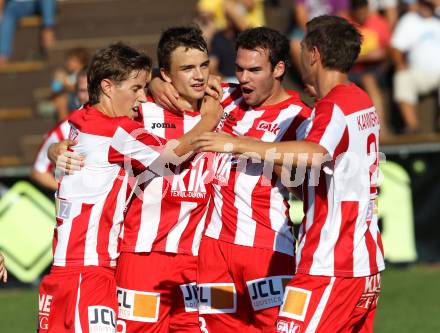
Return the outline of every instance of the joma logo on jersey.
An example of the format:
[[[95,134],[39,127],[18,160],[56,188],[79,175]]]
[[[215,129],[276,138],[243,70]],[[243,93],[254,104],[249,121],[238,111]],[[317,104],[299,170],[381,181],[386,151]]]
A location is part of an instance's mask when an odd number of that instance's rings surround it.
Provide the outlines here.
[[[152,123],[151,129],[152,127],[152,129],[159,128],[176,128],[176,125],[173,123],[169,123],[163,122],[165,123],[161,123],[157,122],[159,123]]]
[[[268,132],[270,132],[276,135],[277,135],[278,132],[280,128],[278,124],[275,124],[264,121],[260,121],[256,129],[258,130],[262,130]]]
[[[122,319],[143,322],[157,322],[159,314],[160,293],[148,292],[144,292],[119,288],[117,288],[118,308],[118,318]]]
[[[39,297],[39,325],[40,329],[48,329],[50,310],[50,308],[52,301],[53,296],[45,294],[40,294]]]
[[[282,303],[284,293],[284,289],[288,282],[291,278],[291,276],[274,276],[272,277],[265,278],[249,281],[247,281],[247,285],[252,304],[255,311],[272,307],[280,306]]]

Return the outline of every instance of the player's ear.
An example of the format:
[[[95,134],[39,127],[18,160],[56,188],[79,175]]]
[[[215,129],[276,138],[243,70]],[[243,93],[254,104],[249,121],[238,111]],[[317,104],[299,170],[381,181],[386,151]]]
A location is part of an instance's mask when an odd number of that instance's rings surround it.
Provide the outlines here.
[[[112,93],[114,84],[113,83],[110,79],[103,79],[100,84],[101,86],[101,90],[103,94],[109,98],[111,98]]]
[[[286,65],[284,61],[279,61],[275,66],[273,72],[274,78],[278,79],[279,78],[284,74],[286,69]]]
[[[169,82],[167,83],[172,83],[172,80],[168,73],[168,72],[165,68],[161,67],[160,70],[161,75],[164,81]]]
[[[319,50],[315,45],[311,50],[310,63],[310,65],[314,65],[317,62],[321,60],[321,58]]]

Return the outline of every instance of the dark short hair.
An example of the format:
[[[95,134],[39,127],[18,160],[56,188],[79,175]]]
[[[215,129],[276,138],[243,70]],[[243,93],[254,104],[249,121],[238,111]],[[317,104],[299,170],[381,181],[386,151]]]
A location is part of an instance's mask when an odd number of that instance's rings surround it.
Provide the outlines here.
[[[240,48],[250,50],[261,49],[268,50],[269,56],[269,60],[273,69],[280,61],[285,63],[286,67],[290,65],[290,46],[287,38],[279,32],[273,29],[265,27],[259,27],[257,28],[248,29],[239,34],[236,43],[236,51]]]
[[[171,53],[179,47],[184,47],[187,49],[197,49],[203,52],[208,52],[207,44],[199,27],[195,26],[183,26],[179,27],[172,27],[163,32],[160,38],[157,49],[157,56],[159,67],[170,71],[171,63]]]
[[[87,69],[87,76],[89,99],[90,104],[98,104],[101,93],[101,81],[105,79],[109,79],[117,84],[127,79],[132,71],[139,71],[143,70],[150,71],[152,63],[150,58],[144,53],[142,53],[128,46],[120,42],[98,50],[94,55]]]
[[[316,17],[307,23],[306,28],[306,34],[304,38],[305,45],[309,50],[316,46],[320,53],[322,65],[326,68],[346,73],[351,69],[359,54],[362,41],[362,37],[359,31],[350,23],[346,19],[336,16],[323,15]]]

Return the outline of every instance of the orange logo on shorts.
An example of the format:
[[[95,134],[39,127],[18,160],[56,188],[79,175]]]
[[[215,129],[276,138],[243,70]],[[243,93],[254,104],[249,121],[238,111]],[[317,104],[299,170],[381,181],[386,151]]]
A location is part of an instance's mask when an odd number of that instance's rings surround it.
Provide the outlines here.
[[[298,320],[303,321],[307,310],[311,295],[311,291],[299,288],[293,287],[287,287],[285,293],[283,303],[280,310],[280,316]]]
[[[160,294],[152,292],[144,292],[120,288],[117,288],[118,306],[118,318],[135,321],[146,322],[157,322],[159,315]]]

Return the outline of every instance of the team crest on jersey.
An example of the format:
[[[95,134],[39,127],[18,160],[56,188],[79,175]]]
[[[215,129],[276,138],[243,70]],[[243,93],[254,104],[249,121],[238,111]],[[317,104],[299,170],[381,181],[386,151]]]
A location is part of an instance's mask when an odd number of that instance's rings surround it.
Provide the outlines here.
[[[294,322],[289,322],[282,320],[278,320],[276,326],[276,332],[279,333],[300,333],[300,326],[298,325]]]
[[[88,311],[89,333],[96,332],[107,332],[111,333],[115,332],[116,326],[116,316],[115,312],[112,308],[104,306],[88,306]]]
[[[258,124],[256,129],[259,130],[272,133],[275,135],[277,135],[280,129],[279,125],[275,123],[271,123],[266,121],[260,121]]]
[[[199,284],[198,292],[199,302],[199,314],[212,314],[231,313],[235,313],[237,308],[237,298],[235,286],[233,283],[208,283],[204,284]]]
[[[198,292],[196,283],[195,282],[193,283],[180,285],[181,290],[183,295],[183,299],[185,306],[185,311],[188,312],[194,312],[198,311]]]
[[[53,297],[52,295],[44,294],[39,294],[39,328],[43,330],[48,330],[49,328],[49,319],[51,306]]]
[[[70,126],[69,137],[68,135],[69,140],[76,140],[78,136],[78,131],[76,127],[72,125],[70,125],[71,127]]]
[[[279,316],[288,318],[300,321],[304,321],[310,300],[312,292],[308,290],[300,288],[288,286],[286,287],[284,296],[283,303],[280,309]]]
[[[268,308],[280,306],[283,300],[284,290],[288,282],[291,280],[292,276],[272,276],[270,277],[257,279],[246,282],[250,297],[250,298],[254,311],[256,311]]]
[[[118,318],[128,320],[143,322],[157,322],[159,315],[160,293],[148,292],[143,292],[134,290],[124,289],[119,287],[117,288],[118,310]]]

